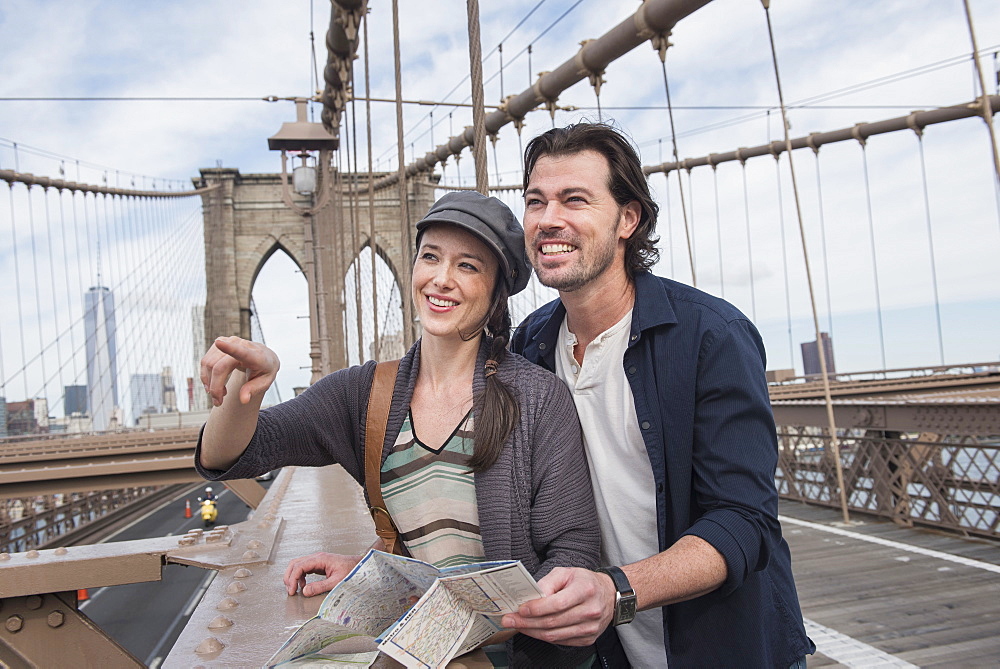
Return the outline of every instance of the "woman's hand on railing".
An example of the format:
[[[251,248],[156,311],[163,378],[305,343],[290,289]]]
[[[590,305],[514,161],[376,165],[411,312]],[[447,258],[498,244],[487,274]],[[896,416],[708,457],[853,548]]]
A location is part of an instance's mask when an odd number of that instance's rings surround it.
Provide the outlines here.
[[[300,589],[304,596],[309,597],[328,592],[341,582],[361,560],[363,556],[350,556],[319,552],[303,557],[294,559],[289,563],[283,579],[288,595],[293,597]],[[324,580],[306,582],[307,574],[320,574],[324,576]]]

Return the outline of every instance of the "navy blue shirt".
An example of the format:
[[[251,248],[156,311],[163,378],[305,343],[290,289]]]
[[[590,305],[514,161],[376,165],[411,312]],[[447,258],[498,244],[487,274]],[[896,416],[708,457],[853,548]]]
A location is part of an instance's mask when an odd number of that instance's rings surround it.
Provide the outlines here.
[[[777,459],[777,439],[765,377],[765,350],[755,326],[737,309],[725,301],[674,281],[643,272],[635,276],[635,300],[628,345],[622,364],[634,397],[637,418],[655,478],[659,549],[663,552],[684,535],[696,535],[715,547],[724,558],[729,572],[722,587],[696,599],[663,607],[665,643],[670,667],[708,666],[785,667],[816,649],[805,633],[791,570],[790,553],[777,520],[778,497],[774,482]],[[511,349],[553,372],[558,332],[567,311],[558,298],[530,315],[514,333]]]

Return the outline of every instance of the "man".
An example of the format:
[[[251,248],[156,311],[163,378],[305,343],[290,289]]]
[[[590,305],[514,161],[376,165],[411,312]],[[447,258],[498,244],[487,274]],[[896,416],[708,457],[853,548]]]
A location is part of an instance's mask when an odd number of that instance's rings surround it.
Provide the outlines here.
[[[778,445],[764,375],[764,348],[755,327],[731,304],[676,282],[654,276],[648,271],[658,258],[654,231],[658,207],[651,197],[636,150],[608,125],[584,123],[543,133],[528,145],[525,158],[525,230],[527,254],[542,283],[559,290],[560,297],[528,317],[514,336],[512,349],[560,376],[572,390],[581,419],[600,518],[604,572],[558,568],[539,582],[547,597],[528,603],[503,623],[545,641],[574,645],[598,642],[608,666],[663,667],[715,666],[794,667],[816,649],[805,633],[790,566],[790,554],[777,521],[777,496],[774,481]]]

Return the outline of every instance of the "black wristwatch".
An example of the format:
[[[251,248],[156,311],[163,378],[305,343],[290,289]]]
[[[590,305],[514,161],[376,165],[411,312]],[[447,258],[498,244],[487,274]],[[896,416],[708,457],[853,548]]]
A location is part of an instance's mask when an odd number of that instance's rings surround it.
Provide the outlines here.
[[[625,574],[619,567],[612,566],[598,569],[596,571],[610,576],[616,588],[616,594],[614,614],[611,626],[618,626],[632,622],[635,617],[637,607],[636,596]]]

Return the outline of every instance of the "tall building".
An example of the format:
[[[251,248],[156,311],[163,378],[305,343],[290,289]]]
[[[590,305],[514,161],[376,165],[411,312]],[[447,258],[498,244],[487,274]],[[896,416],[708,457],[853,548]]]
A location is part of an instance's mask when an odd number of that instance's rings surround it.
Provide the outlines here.
[[[5,397],[0,397],[0,438],[8,436],[7,425],[7,403]]]
[[[192,306],[193,365],[194,375],[191,379],[199,379],[200,373],[200,361],[207,350],[205,338],[204,315],[204,306]],[[189,390],[189,411],[205,410],[209,408],[208,395],[201,387],[200,382]]]
[[[815,340],[810,342],[805,342],[800,345],[804,371],[804,375],[808,376],[813,375],[820,376],[822,373],[819,356],[819,349]],[[832,340],[827,333],[821,331],[820,336],[824,352],[828,376],[835,374],[836,371],[834,361]]]
[[[87,386],[81,385],[64,386],[64,416],[70,416],[73,414],[79,414],[83,415],[88,413],[88,391]]]
[[[109,288],[98,285],[90,288],[85,295],[85,311],[84,318],[86,343],[88,402],[94,431],[102,431],[107,429],[118,402],[115,311],[113,294]]]
[[[163,409],[162,383],[160,374],[132,374],[130,378],[131,420],[131,425],[137,424],[140,416],[152,413],[160,413]]]
[[[162,403],[164,412],[171,413],[177,411],[176,392],[173,379],[172,368],[168,366],[163,368],[161,375]]]

